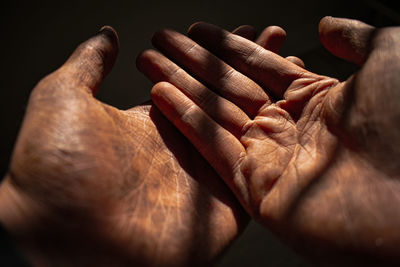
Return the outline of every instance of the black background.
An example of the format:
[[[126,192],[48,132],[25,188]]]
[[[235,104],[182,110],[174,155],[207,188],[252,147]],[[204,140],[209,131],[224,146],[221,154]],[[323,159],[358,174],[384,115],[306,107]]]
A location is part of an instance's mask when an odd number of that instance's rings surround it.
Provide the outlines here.
[[[284,0],[274,1],[249,0],[243,1],[234,0],[228,1],[215,0],[191,1],[121,1],[87,0],[85,1],[36,1],[25,2],[17,1],[3,1],[0,5],[2,33],[0,46],[1,50],[0,111],[0,170],[2,177],[6,173],[12,151],[22,120],[27,101],[31,90],[40,79],[54,70],[63,63],[78,44],[97,32],[104,25],[111,25],[117,30],[122,48],[113,70],[100,88],[98,99],[122,109],[130,108],[149,99],[149,92],[152,85],[135,67],[135,58],[143,50],[151,47],[150,39],[154,31],[161,28],[170,28],[183,32],[195,21],[206,21],[230,30],[242,24],[254,25],[259,32],[265,27],[271,25],[279,25],[287,31],[287,41],[281,52],[282,56],[295,55],[301,57],[310,71],[345,79],[357,68],[333,57],[320,45],[318,37],[318,22],[325,15],[339,16],[359,19],[376,26],[400,25],[400,9],[389,1],[321,1],[315,0],[293,1]],[[308,266],[308,264],[274,238],[264,229],[253,222],[222,259],[218,266]]]

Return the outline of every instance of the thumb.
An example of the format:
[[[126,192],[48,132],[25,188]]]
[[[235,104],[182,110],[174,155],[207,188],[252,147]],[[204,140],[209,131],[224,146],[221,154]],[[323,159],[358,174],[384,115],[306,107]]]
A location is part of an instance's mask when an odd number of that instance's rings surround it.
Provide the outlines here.
[[[109,26],[104,26],[96,35],[79,45],[62,67],[61,69],[67,73],[69,79],[70,79],[80,87],[85,87],[90,89],[94,95],[97,92],[98,88],[105,77],[110,71],[115,63],[119,48],[119,42],[118,37],[114,29]]]
[[[346,19],[342,18],[336,18],[327,16],[320,21],[319,28],[319,34],[322,44],[334,55],[361,66],[366,60],[370,51],[370,45],[372,37],[375,31],[374,27],[357,20]]]

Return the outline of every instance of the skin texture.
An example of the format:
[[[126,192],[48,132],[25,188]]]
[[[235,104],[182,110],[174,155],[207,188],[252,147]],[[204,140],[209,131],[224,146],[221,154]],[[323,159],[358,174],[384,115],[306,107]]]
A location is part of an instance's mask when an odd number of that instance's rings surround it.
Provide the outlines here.
[[[320,21],[319,32],[323,45],[335,55],[359,65],[360,69],[345,82],[312,73],[270,51],[243,38],[206,23],[195,23],[189,30],[189,38],[170,30],[158,31],[152,42],[166,56],[179,65],[171,64],[162,54],[149,50],[139,57],[139,68],[154,81],[162,81],[152,88],[152,100],[168,118],[195,146],[229,186],[249,214],[299,251],[321,265],[334,266],[383,266],[398,265],[400,261],[400,163],[400,80],[398,74],[400,70],[400,28],[377,29],[358,21],[326,17]]]
[[[93,97],[104,77],[112,68],[119,49],[118,39],[113,29],[106,27],[96,35],[80,45],[63,66],[39,82],[32,92],[23,125],[17,141],[8,173],[0,188],[0,220],[30,261],[36,266],[201,266],[214,260],[230,243],[247,223],[248,217],[230,191],[212,168],[151,102],[123,111],[100,102]]]

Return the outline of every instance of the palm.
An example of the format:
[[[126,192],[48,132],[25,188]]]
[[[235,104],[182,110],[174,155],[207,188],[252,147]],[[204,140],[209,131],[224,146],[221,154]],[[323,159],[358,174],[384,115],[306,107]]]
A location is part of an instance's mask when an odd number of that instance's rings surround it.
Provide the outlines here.
[[[127,111],[118,110],[94,99],[90,91],[92,80],[86,86],[82,81],[82,76],[74,74],[74,55],[66,65],[43,80],[33,91],[24,123],[16,146],[11,164],[9,184],[18,194],[24,220],[37,222],[30,229],[35,235],[44,237],[26,246],[35,248],[43,258],[34,261],[48,260],[50,264],[70,266],[86,265],[111,266],[138,264],[143,266],[200,264],[211,260],[227,246],[247,220],[230,192],[196,150],[186,141],[151,103],[133,108]],[[89,48],[87,56],[84,45],[76,52],[81,59],[78,63],[89,59],[89,64],[100,66]],[[89,47],[104,46],[103,41],[94,39],[87,43]],[[22,239],[27,241],[29,233],[21,233]]]
[[[400,156],[397,148],[399,144],[398,113],[398,79],[394,73],[398,73],[399,66],[398,53],[394,52],[398,34],[393,28],[376,34],[375,41],[383,46],[371,45],[376,49],[366,58],[353,61],[363,65],[362,69],[346,82],[340,83],[335,79],[311,73],[243,39],[206,24],[198,24],[191,28],[189,35],[235,68],[231,68],[223,62],[189,40],[169,31],[159,32],[154,40],[157,47],[223,96],[196,92],[188,86],[180,84],[175,71],[173,76],[162,79],[172,84],[161,83],[153,88],[153,99],[163,112],[196,146],[235,193],[247,211],[262,223],[306,253],[318,255],[317,261],[326,261],[334,265],[344,259],[336,253],[352,253],[349,263],[366,260],[370,264],[379,264],[383,257],[390,261],[398,258],[397,250],[400,240],[398,230],[400,215],[398,211],[400,187],[395,177],[399,177],[399,165],[394,159]],[[159,60],[149,52],[141,58],[150,65]],[[208,104],[211,100],[220,106],[210,111]],[[220,114],[235,114],[231,117],[224,117]],[[360,25],[370,32],[372,27]],[[235,106],[224,102],[229,99]],[[153,68],[153,73],[163,68]]]
[[[291,84],[284,99],[276,103],[262,107],[254,119],[247,124],[240,139],[246,150],[246,155],[241,161],[238,175],[243,176],[250,184],[249,189],[251,212],[256,216],[266,216],[270,219],[281,220],[296,201],[302,189],[307,186],[332,158],[331,152],[336,148],[335,138],[330,134],[326,127],[323,109],[324,102],[328,101],[327,89],[339,83],[335,79],[314,75],[314,78],[299,79]],[[285,199],[278,199],[280,194],[285,194]],[[274,186],[279,180],[279,186]]]

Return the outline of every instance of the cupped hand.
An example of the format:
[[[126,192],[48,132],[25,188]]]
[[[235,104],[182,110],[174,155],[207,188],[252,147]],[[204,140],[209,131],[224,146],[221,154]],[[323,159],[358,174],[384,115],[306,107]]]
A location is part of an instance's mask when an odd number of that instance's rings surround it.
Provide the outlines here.
[[[32,263],[39,266],[167,266],[183,266],[202,265],[215,259],[246,224],[247,217],[233,195],[208,164],[192,146],[158,110],[151,102],[123,111],[100,102],[93,97],[104,77],[112,68],[119,48],[117,36],[111,28],[106,27],[95,36],[79,46],[63,66],[42,80],[32,92],[23,125],[16,144],[7,178],[2,183],[0,193],[0,220]]]
[[[319,30],[322,43],[334,54],[359,65],[360,69],[345,82],[313,73],[246,39],[205,23],[197,23],[190,28],[189,35],[193,40],[170,30],[164,30],[155,34],[153,42],[164,54],[181,66],[172,65],[156,51],[148,51],[140,57],[142,70],[154,80],[167,81],[157,84],[152,91],[153,101],[168,118],[196,147],[230,187],[249,214],[318,263],[335,266],[342,264],[352,265],[361,262],[365,265],[397,264],[400,260],[400,162],[400,81],[398,74],[400,70],[400,28],[377,29],[358,21],[326,17],[321,21]]]

